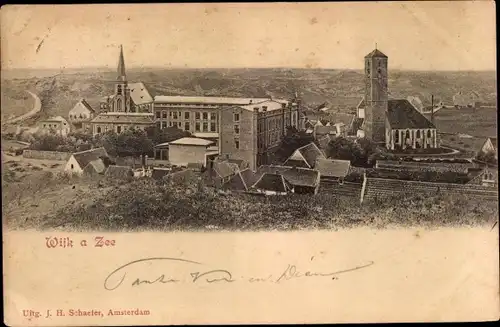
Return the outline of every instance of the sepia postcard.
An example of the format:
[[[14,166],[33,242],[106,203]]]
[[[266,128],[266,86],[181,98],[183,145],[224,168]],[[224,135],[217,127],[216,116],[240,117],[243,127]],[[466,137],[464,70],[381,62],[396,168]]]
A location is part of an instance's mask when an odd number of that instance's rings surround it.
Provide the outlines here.
[[[500,315],[496,47],[495,3],[491,1],[395,1],[387,2],[110,4],[64,5],[7,5],[0,8],[1,72],[1,143],[4,324],[11,326],[67,326],[427,322],[495,321]]]

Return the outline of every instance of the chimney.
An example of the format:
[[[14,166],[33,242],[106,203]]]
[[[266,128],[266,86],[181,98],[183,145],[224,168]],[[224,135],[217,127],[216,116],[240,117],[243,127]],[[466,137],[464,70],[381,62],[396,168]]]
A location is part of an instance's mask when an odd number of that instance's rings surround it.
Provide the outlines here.
[[[264,112],[268,110],[266,109],[269,107],[265,106],[262,106]]]

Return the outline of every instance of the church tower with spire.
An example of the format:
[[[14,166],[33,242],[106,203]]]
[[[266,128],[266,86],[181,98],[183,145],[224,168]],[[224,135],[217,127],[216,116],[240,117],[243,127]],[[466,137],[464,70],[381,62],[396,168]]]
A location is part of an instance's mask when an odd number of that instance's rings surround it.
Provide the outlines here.
[[[112,112],[132,112],[131,101],[130,90],[128,86],[125,67],[123,51],[123,47],[120,45],[120,52],[117,70],[117,80],[115,86],[115,90],[112,102]]]

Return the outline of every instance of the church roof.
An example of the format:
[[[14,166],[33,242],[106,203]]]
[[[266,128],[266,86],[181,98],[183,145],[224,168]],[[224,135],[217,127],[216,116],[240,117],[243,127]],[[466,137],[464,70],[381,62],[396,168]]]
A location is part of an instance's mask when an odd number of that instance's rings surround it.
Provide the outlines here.
[[[386,55],[377,49],[375,49],[367,55],[366,54],[365,58],[371,58],[375,57],[384,58],[389,58]]]
[[[153,124],[153,114],[147,113],[136,113],[114,112],[110,112],[108,113],[101,113],[90,122],[95,123],[123,123],[128,124],[126,123],[137,124]]]
[[[411,104],[408,100],[404,99],[398,99],[396,100],[388,100],[388,106],[387,117],[389,124],[392,129],[409,129],[426,128],[435,129],[436,127]]]
[[[149,92],[145,86],[142,82],[139,82],[135,83],[129,83],[128,85],[130,90],[130,94],[133,102],[135,103],[133,104],[139,105],[153,102],[153,99]]]

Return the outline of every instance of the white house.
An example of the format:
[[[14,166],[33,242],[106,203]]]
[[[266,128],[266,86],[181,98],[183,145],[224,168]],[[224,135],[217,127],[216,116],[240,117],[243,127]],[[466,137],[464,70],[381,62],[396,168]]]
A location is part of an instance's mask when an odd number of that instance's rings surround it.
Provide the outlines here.
[[[60,116],[55,116],[57,117],[51,117],[51,118],[39,121],[38,126],[38,130],[42,132],[50,132],[65,136],[69,134],[71,130],[70,126],[67,120]]]
[[[65,166],[64,171],[73,173],[77,173],[81,174],[86,166],[93,161],[104,158],[109,157],[105,149],[102,146],[101,148],[97,148],[79,152],[73,153],[67,162]]]
[[[68,117],[70,122],[74,124],[80,124],[85,121],[89,121],[94,118],[95,111],[88,103],[85,99],[81,99],[81,100],[77,102],[73,108],[69,111]]]
[[[201,164],[206,168],[207,162],[207,153],[209,153],[209,147],[214,144],[214,142],[204,139],[188,137],[182,138],[168,143],[168,157],[171,164],[175,166],[186,166],[189,164]]]

